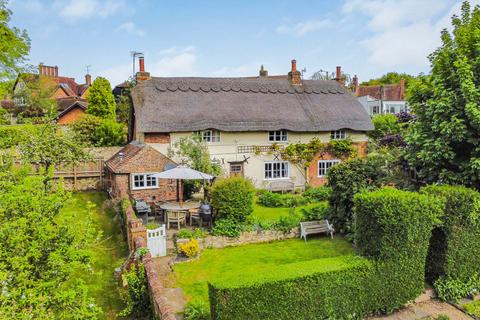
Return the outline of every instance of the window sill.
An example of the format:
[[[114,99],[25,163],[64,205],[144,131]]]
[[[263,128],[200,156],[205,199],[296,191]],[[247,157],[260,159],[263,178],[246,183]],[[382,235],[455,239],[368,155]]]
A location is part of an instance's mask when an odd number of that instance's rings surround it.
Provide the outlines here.
[[[132,191],[146,190],[157,189],[160,187],[157,186],[153,187],[136,187],[138,188],[132,187]]]
[[[291,181],[290,177],[287,177],[283,178],[265,178],[262,180],[267,181],[271,181],[286,180]]]

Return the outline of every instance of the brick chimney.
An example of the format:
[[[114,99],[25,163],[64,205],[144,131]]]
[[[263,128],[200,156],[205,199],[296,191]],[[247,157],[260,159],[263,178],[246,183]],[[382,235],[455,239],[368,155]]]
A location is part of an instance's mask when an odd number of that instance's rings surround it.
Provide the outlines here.
[[[291,70],[288,74],[288,78],[292,85],[301,85],[301,74],[297,69],[296,65],[296,61],[294,58],[291,62]]]
[[[403,79],[400,79],[400,91],[401,89],[400,96],[403,101],[404,100],[405,94],[405,79],[401,78]]]
[[[335,79],[339,84],[343,86],[345,82],[346,81],[342,78],[341,67],[342,66],[337,66],[336,69],[336,75]]]
[[[142,55],[140,56],[139,57],[139,70],[136,74],[136,78],[137,82],[148,80],[151,80],[150,73],[145,71],[145,69],[144,56]]]
[[[262,77],[268,77],[268,72],[265,68],[264,70],[264,66],[262,64],[259,72],[259,76]]]
[[[39,66],[39,75],[41,76],[58,77],[58,66],[47,66],[42,63],[40,63]]]
[[[85,77],[85,82],[87,86],[91,86],[91,76],[90,74],[86,74]]]

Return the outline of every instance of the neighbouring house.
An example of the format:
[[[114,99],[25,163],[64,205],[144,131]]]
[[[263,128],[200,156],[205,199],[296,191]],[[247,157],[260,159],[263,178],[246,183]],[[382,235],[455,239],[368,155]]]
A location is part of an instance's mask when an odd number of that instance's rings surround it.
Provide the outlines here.
[[[326,143],[333,139],[341,139],[350,138],[361,154],[365,153],[367,141],[366,132],[373,129],[369,115],[357,100],[338,80],[303,80],[300,73],[296,68],[296,61],[292,60],[291,72],[283,76],[269,76],[267,70],[261,68],[259,77],[229,78],[202,78],[152,77],[145,71],[143,58],[140,58],[140,70],[137,74],[137,84],[131,91],[134,110],[129,128],[132,139],[146,144],[165,154],[182,138],[199,133],[207,145],[212,159],[222,165],[225,175],[236,176],[240,175],[250,178],[258,188],[266,188],[279,181],[288,182],[294,187],[304,187],[306,179],[297,167],[271,153],[272,146],[282,146],[297,142],[308,142],[315,137]],[[330,167],[340,161],[329,154],[318,155],[308,170],[307,181],[310,185],[321,185],[325,183],[325,176]],[[342,72],[337,67],[337,73]]]
[[[358,85],[358,78],[355,76],[353,80],[353,84],[354,92],[358,99],[370,116],[373,116],[378,114],[397,113],[404,111],[408,111],[408,107],[405,98],[405,82],[402,78],[399,84],[383,85],[372,85],[368,86],[364,85]]]
[[[144,143],[134,141],[125,146],[108,160],[105,163],[105,186],[113,198],[123,198],[129,196],[135,199],[143,199],[149,202],[156,201],[175,201],[177,198],[177,187],[181,197],[182,193],[182,184],[177,185],[177,181],[157,179],[149,176],[152,174],[176,167],[176,163],[152,147]]]
[[[87,104],[86,97],[88,90],[92,83],[91,75],[85,74],[85,83],[79,84],[72,77],[59,76],[59,68],[56,66],[49,66],[40,64],[38,70],[38,74],[30,73],[20,74],[15,81],[12,94],[13,98],[13,105],[10,109],[14,115],[24,110],[28,107],[24,94],[27,83],[39,81],[40,76],[50,80],[54,87],[52,97],[57,101],[57,108],[59,113],[57,118],[60,124],[68,124],[77,120],[84,114]]]

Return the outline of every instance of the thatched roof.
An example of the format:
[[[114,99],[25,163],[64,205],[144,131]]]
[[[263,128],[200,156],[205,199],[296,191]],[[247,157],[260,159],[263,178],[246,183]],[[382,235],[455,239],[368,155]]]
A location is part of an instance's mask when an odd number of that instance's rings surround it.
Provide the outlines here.
[[[335,81],[304,80],[302,86],[293,86],[286,77],[255,77],[253,78],[156,78],[138,83],[132,91],[136,122],[136,130],[140,132],[170,132],[193,131],[208,129],[216,129],[224,131],[263,131],[283,129],[300,132],[310,132],[327,131],[347,128],[364,132],[373,129],[370,118],[362,106],[352,94],[348,92]]]

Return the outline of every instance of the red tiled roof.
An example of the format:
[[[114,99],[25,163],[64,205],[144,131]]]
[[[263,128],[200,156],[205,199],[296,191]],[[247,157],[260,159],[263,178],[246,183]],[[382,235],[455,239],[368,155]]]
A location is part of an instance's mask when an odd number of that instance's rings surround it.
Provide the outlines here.
[[[118,172],[121,167],[128,162],[128,160],[132,158],[147,145],[133,141],[124,147],[113,156],[104,163],[112,172]]]
[[[366,96],[370,96],[378,100],[397,101],[403,101],[404,99],[402,92],[401,84],[394,84],[392,85],[386,85],[364,86],[360,86],[357,88],[356,95],[359,97]]]

